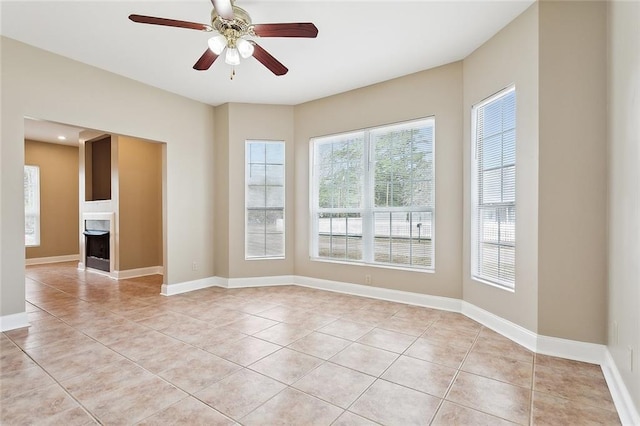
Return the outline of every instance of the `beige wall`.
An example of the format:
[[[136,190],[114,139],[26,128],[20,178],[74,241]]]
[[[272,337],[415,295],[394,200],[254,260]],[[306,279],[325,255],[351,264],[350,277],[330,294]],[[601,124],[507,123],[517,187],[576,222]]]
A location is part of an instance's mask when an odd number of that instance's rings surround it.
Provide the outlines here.
[[[606,163],[606,2],[564,2],[544,1],[539,4],[540,71],[539,96],[540,125],[539,218],[538,332],[544,335],[596,343],[606,343],[607,282],[606,193],[607,184]]]
[[[223,277],[229,277],[229,222],[230,218],[229,195],[231,191],[229,183],[230,158],[229,155],[229,129],[230,125],[229,118],[229,103],[215,108],[215,161],[214,165],[216,186],[215,189],[215,209],[214,214],[215,232],[215,251],[212,255],[214,259],[217,275]]]
[[[166,142],[166,239],[165,282],[169,284],[189,281],[214,276],[213,247],[214,238],[212,217],[214,190],[213,156],[214,138],[213,107],[205,105],[12,40],[2,36],[1,87],[2,92],[0,162],[2,173],[0,177],[0,312],[1,316],[25,312],[24,274],[23,209],[24,117],[32,117],[151,140]],[[200,260],[198,270],[193,272],[191,265],[194,260]]]
[[[163,257],[162,238],[162,144],[149,142],[134,138],[122,137],[117,138],[118,146],[119,212],[115,212],[119,217],[119,264],[117,270],[121,271],[147,267],[162,266]]]
[[[222,105],[216,113],[217,126],[220,126],[219,134],[223,139],[216,139],[218,153],[216,166],[227,171],[226,178],[219,176],[216,189],[218,196],[217,211],[225,210],[217,224],[224,229],[218,237],[227,243],[218,247],[217,255],[222,263],[225,259],[228,263],[218,271],[219,276],[230,278],[265,276],[292,275],[294,260],[293,239],[294,221],[293,206],[295,186],[293,168],[294,144],[293,131],[294,127],[292,106],[237,104]],[[277,260],[245,260],[245,194],[244,190],[245,174],[245,141],[250,139],[261,140],[280,140],[285,142],[285,192],[285,259]],[[226,139],[224,134],[225,124],[228,131]],[[226,123],[219,122],[226,119]],[[226,271],[228,275],[221,275]]]
[[[608,46],[609,50],[608,71],[608,104],[609,178],[608,222],[609,230],[608,282],[609,286],[608,298],[609,302],[608,322],[609,328],[608,347],[636,407],[640,407],[640,214],[640,15],[640,2],[613,1],[608,3]]]
[[[538,224],[537,214],[538,204],[538,5],[534,4],[495,36],[464,60],[464,213],[464,252],[462,265],[464,289],[464,300],[535,332],[538,324],[537,296],[538,286],[537,232]],[[516,217],[516,277],[515,292],[506,291],[471,279],[470,262],[470,246],[471,202],[470,198],[471,124],[471,110],[473,105],[512,84],[516,86],[516,119],[517,127],[516,160]]]
[[[451,64],[375,85],[296,106],[295,111],[295,218],[295,274],[305,276],[361,284],[365,284],[365,274],[370,274],[374,286],[434,295],[460,298],[462,294],[461,288],[462,196],[462,112],[461,108],[462,92],[462,62]],[[309,139],[313,137],[413,119],[435,115],[436,124],[435,145],[436,196],[435,237],[435,273],[429,273],[377,267],[340,264],[311,261],[309,257]]]
[[[40,224],[41,230],[39,247],[26,247],[26,259],[72,255],[79,255],[79,244],[78,227],[79,215],[78,192],[79,179],[78,164],[78,147],[27,140],[24,143],[24,164],[40,166]]]

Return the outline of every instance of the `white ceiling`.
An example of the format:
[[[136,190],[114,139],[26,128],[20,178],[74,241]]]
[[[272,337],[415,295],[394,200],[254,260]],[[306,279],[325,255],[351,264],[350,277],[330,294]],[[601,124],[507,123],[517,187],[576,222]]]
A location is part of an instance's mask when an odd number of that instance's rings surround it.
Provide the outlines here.
[[[237,5],[246,9],[255,23],[286,22],[314,22],[320,31],[317,39],[265,38],[257,41],[290,69],[288,75],[277,77],[251,57],[236,67],[236,79],[230,80],[230,67],[220,59],[207,71],[195,71],[191,67],[204,51],[211,33],[184,29],[132,23],[126,18],[133,13],[205,23],[210,23],[211,2],[207,0],[165,1],[56,1],[12,1],[0,0],[1,34],[20,41],[135,80],[212,105],[234,102],[281,104],[294,105],[463,59],[526,9],[535,0],[473,1],[362,1],[358,0],[324,1],[291,0],[287,1],[237,0]]]

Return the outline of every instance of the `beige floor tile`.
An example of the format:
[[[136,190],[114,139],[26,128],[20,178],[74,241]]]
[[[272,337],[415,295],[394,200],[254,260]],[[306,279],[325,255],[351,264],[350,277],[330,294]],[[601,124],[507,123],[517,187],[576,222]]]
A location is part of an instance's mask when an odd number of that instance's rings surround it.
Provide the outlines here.
[[[532,424],[537,425],[550,425],[548,426],[575,424],[578,425],[620,425],[620,419],[615,411],[587,405],[538,392],[534,392],[533,397],[533,403]]]
[[[288,347],[297,351],[301,352],[323,359],[328,359],[335,355],[351,343],[351,341],[322,333],[314,332],[289,345]]]
[[[319,329],[319,332],[354,341],[365,335],[375,327],[370,325],[366,325],[343,319],[339,319]]]
[[[550,356],[538,354],[535,357],[535,362],[537,366],[552,369],[561,373],[579,374],[593,376],[599,378],[603,377],[602,369],[599,365]]]
[[[252,334],[257,333],[278,324],[278,322],[273,320],[252,315],[232,323],[228,324],[228,327],[235,329],[243,333],[248,334]]]
[[[331,426],[374,426],[379,424],[369,420],[348,411],[345,411]]]
[[[325,363],[308,374],[294,384],[293,387],[340,407],[345,408],[349,407],[375,380],[375,378],[351,369],[330,363]]]
[[[280,323],[253,335],[255,337],[280,345],[285,346],[290,344],[313,332],[313,330],[299,327],[294,325],[284,323]]]
[[[432,426],[468,425],[481,426],[504,426],[515,425],[517,424],[467,407],[465,407],[446,401],[443,402],[437,413],[432,423]]]
[[[490,334],[486,331],[489,329],[484,328],[478,337],[472,348],[472,352],[477,352],[504,356],[524,362],[533,363],[533,353],[522,346],[496,333],[489,330]]]
[[[439,327],[437,323],[435,323],[429,327],[421,337],[434,342],[442,344],[459,346],[466,349],[470,349],[475,341],[478,333],[476,332],[464,330],[456,330],[447,328]]]
[[[139,425],[152,426],[159,426],[164,425],[168,426],[179,425],[202,426],[222,426],[235,424],[234,421],[226,417],[214,409],[199,401],[192,397],[188,397],[149,417],[137,424]]]
[[[313,369],[321,364],[322,360],[287,348],[283,348],[276,352],[267,356],[253,364],[249,365],[251,369],[267,376],[288,384],[292,384]]]
[[[452,382],[457,370],[437,364],[405,356],[400,356],[385,372],[380,378],[435,396],[439,398],[443,398],[447,390]]]
[[[281,346],[250,336],[248,336],[239,340],[228,343],[222,343],[207,349],[209,351],[225,359],[243,366],[247,366],[280,349]]]
[[[406,355],[426,361],[433,362],[458,369],[467,355],[468,351],[466,348],[439,341],[434,341],[429,339],[419,338],[403,353]]]
[[[4,400],[13,397],[32,391],[36,389],[49,386],[55,383],[54,380],[40,367],[35,365],[29,368],[4,372],[0,376],[0,400]]]
[[[376,328],[359,339],[357,342],[382,349],[393,352],[400,353],[404,352],[416,339],[416,337],[392,331]]]
[[[286,388],[285,385],[273,379],[247,369],[243,369],[235,373],[199,392],[195,396],[217,410],[237,420],[244,416]]]
[[[441,400],[432,396],[402,386],[382,380],[377,380],[348,410],[366,418],[384,424],[413,425],[428,425],[433,417]]]
[[[36,365],[29,356],[28,356],[21,350],[11,342],[9,343],[13,346],[4,345],[0,350],[0,375],[13,372],[24,369],[30,368]]]
[[[579,403],[609,410],[615,412],[615,407],[609,390],[603,375],[589,374],[584,374],[579,371],[574,373],[570,368],[564,369],[552,368],[540,365],[536,362],[534,373],[534,390],[555,396],[568,399]]]
[[[399,356],[398,354],[358,343],[354,343],[330,359],[329,361],[376,377],[380,376]]]
[[[378,324],[378,327],[381,328],[417,337],[424,333],[433,322],[430,320],[426,320],[394,316]]]
[[[502,381],[519,386],[530,388],[532,387],[533,368],[533,364],[493,353],[476,352],[472,350],[468,355],[463,364],[461,370],[483,376]]]
[[[270,400],[242,419],[241,423],[249,426],[254,425],[329,425],[342,414],[343,410],[335,406],[303,393],[291,388],[287,388]]]
[[[102,398],[87,403],[86,406],[94,412],[96,416],[104,422],[123,423],[133,423],[141,420],[173,404],[181,399],[185,398],[187,394],[159,379],[155,377],[138,384],[122,389],[115,393],[106,395]]]
[[[447,396],[446,400],[478,410],[516,423],[525,424],[529,421],[531,390],[461,371],[458,375]]]
[[[123,358],[122,356],[111,350],[96,342],[92,345],[84,347],[80,350],[68,352],[61,356],[44,356],[34,357],[38,363],[52,375],[55,379],[59,381],[76,376],[107,366],[116,361]]]
[[[194,349],[182,355],[180,360],[174,363],[168,368],[161,371],[158,375],[174,385],[188,393],[192,394],[208,386],[240,369],[240,366],[217,356],[201,350]]]
[[[25,425],[29,424],[38,425],[84,425],[93,423],[93,419],[57,384],[41,387],[30,392],[26,395],[19,395],[2,401],[0,411],[0,419],[2,424],[11,425]]]
[[[444,311],[440,314],[440,318],[434,323],[435,327],[461,331],[465,331],[476,334],[480,332],[483,327],[481,324],[460,313]]]

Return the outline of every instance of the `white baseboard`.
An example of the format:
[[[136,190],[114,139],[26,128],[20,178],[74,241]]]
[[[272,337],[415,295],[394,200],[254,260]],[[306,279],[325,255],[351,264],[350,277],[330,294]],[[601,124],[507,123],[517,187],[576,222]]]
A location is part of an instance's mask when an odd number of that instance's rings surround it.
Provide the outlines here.
[[[149,267],[133,269],[128,270],[114,271],[111,275],[116,279],[123,279],[132,278],[151,275],[164,275],[164,268],[161,266],[155,266],[153,267]]]
[[[569,359],[596,364],[603,365],[607,349],[605,345],[571,340],[541,335],[538,335],[537,340],[536,353]]]
[[[218,277],[208,277],[201,279],[173,284],[162,284],[160,294],[166,296],[170,296],[206,288],[211,287],[226,287],[224,280]]]
[[[77,254],[71,254],[73,255],[68,255],[48,257],[35,258],[25,259],[25,265],[27,266],[45,264],[58,263],[63,262],[78,261],[80,256]]]
[[[470,318],[476,321],[532,351],[535,352],[537,347],[537,340],[539,336],[535,333],[521,326],[496,315],[463,300],[461,313]]]
[[[290,285],[295,285],[295,277],[288,275],[286,276],[271,276],[259,277],[237,278],[220,278],[225,281],[223,286],[227,288],[235,288],[258,287]]]
[[[457,299],[416,293],[401,291],[392,289],[349,283],[327,280],[301,276],[295,276],[294,279],[295,284],[307,287],[372,298],[409,304],[419,306],[457,312],[461,312],[461,300]]]
[[[3,332],[11,330],[30,326],[26,312],[22,312],[20,313],[12,314],[8,315],[0,316],[0,332]]]
[[[601,365],[603,373],[622,424],[631,426],[634,425],[640,425],[640,415],[625,384],[614,360],[608,348],[606,348],[604,356],[604,361]]]

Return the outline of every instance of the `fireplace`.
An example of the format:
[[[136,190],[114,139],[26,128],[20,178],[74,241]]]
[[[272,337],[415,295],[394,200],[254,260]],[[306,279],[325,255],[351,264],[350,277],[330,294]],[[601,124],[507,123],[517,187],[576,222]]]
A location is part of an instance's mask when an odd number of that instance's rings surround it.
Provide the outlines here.
[[[111,249],[110,220],[85,220],[85,229],[83,233],[85,241],[85,266],[110,273]]]

